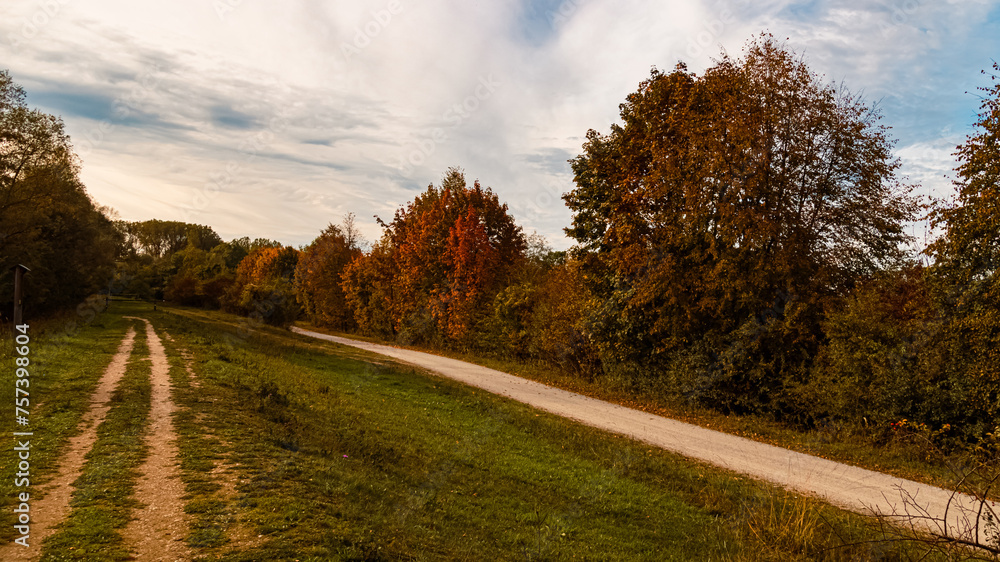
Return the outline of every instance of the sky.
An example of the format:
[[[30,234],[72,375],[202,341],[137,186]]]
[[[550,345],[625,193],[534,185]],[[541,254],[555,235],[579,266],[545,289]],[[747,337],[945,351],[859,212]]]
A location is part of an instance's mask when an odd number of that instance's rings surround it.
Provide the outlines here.
[[[562,232],[573,220],[560,195],[574,188],[569,160],[579,154],[588,129],[606,133],[618,119],[618,106],[655,67],[669,71],[681,60],[699,74],[724,52],[737,57],[750,38],[768,31],[802,57],[813,72],[879,105],[907,177],[922,193],[944,197],[950,192],[954,149],[972,132],[980,102],[976,88],[991,83],[981,72],[1000,59],[1000,0],[683,1],[641,0],[563,0],[466,2],[439,0],[287,0],[173,0],[164,3],[129,0],[0,0],[0,63],[26,91],[29,105],[62,117],[82,162],[81,176],[92,198],[127,220],[176,220],[212,226],[224,239],[267,237],[295,246],[307,245],[327,226],[352,212],[369,242],[381,237],[375,215],[386,219],[456,165],[499,195],[526,233],[539,232],[557,250],[572,245]],[[911,231],[920,239],[925,227],[915,224]]]

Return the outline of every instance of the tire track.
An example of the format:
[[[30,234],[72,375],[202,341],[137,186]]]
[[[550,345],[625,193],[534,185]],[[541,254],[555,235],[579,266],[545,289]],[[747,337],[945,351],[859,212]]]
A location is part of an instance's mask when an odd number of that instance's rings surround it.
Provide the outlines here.
[[[148,433],[146,440],[150,453],[139,469],[140,476],[136,486],[135,497],[144,507],[136,512],[136,518],[125,528],[124,535],[126,544],[130,544],[137,559],[145,561],[179,561],[190,560],[192,555],[185,541],[189,530],[182,499],[184,490],[178,465],[179,451],[172,415],[177,408],[171,397],[172,387],[169,375],[169,364],[163,344],[148,319],[134,318],[145,322],[151,365],[151,404]]]
[[[90,398],[90,406],[77,426],[83,430],[76,436],[71,438],[56,470],[56,476],[40,488],[44,496],[32,503],[32,530],[27,549],[15,543],[10,543],[0,547],[0,561],[38,560],[43,540],[53,534],[55,526],[65,520],[69,513],[71,496],[74,490],[73,483],[81,476],[87,453],[92,449],[97,439],[97,430],[111,408],[109,401],[115,389],[125,373],[127,364],[132,352],[136,331],[130,327]]]

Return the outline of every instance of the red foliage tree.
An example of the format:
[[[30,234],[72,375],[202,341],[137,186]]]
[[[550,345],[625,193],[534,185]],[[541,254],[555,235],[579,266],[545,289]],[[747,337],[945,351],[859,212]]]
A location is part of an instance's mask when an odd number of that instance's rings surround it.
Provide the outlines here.
[[[525,238],[508,211],[491,189],[482,187],[478,181],[468,187],[462,171],[452,168],[445,176],[440,187],[431,186],[405,207],[398,210],[390,223],[380,221],[385,231],[382,239],[368,256],[354,262],[345,272],[344,288],[359,325],[363,330],[417,341],[457,343],[470,336],[471,330],[484,313],[485,305],[511,277],[524,258]]]
[[[498,250],[492,246],[484,224],[475,208],[470,205],[465,215],[459,217],[451,228],[444,256],[448,284],[446,288],[436,291],[437,300],[431,300],[441,329],[449,339],[460,340],[467,334],[478,310],[482,310],[491,291],[496,285],[495,280],[498,262]]]

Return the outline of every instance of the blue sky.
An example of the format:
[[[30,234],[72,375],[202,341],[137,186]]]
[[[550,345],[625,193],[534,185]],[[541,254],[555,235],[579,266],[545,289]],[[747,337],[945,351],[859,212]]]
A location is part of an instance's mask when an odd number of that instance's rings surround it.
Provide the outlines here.
[[[559,196],[574,187],[567,159],[578,154],[588,128],[606,132],[618,116],[618,105],[656,67],[670,70],[679,59],[699,73],[723,50],[737,56],[747,40],[765,29],[786,42],[816,72],[879,104],[908,177],[926,193],[947,195],[954,148],[970,133],[979,102],[974,90],[989,80],[979,72],[1000,57],[1000,0],[760,1],[545,0],[478,3],[428,0],[319,1],[183,0],[155,3],[114,0],[48,0],[44,2],[5,2],[0,20],[0,62],[27,91],[29,103],[62,117],[83,161],[82,177],[94,199],[132,221],[154,218],[210,224],[225,238],[264,236],[295,245],[307,244],[328,224],[353,211],[369,241],[380,236],[373,215],[387,217],[454,165],[500,194],[526,232],[539,231],[559,250],[571,244],[561,232],[571,219]]]

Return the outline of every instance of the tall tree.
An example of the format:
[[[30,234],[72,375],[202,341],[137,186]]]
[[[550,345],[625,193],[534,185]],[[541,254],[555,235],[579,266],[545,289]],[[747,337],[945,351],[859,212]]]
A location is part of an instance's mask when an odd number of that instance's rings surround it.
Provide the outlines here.
[[[369,256],[354,262],[345,274],[345,292],[362,328],[369,327],[410,340],[460,342],[470,334],[470,329],[484,314],[484,305],[508,281],[523,259],[526,239],[492,189],[482,187],[477,180],[469,187],[461,170],[453,168],[446,173],[439,188],[432,185],[405,207],[398,210],[391,222],[380,221],[385,230],[383,237]],[[391,318],[392,327],[380,324],[386,317]]]
[[[400,296],[401,292],[396,280],[399,276],[399,270],[390,241],[383,239],[373,245],[370,252],[352,261],[344,270],[342,287],[344,291],[346,304],[353,312],[356,323],[361,332],[382,337],[393,337],[399,324],[398,319],[402,317],[404,300]]]
[[[1000,412],[1000,253],[1000,83],[993,74],[994,85],[982,88],[985,94],[974,132],[957,150],[958,161],[955,200],[933,212],[933,225],[944,227],[945,233],[928,249],[935,259],[933,271],[937,281],[937,287],[950,316],[949,330],[961,343],[960,350],[949,364],[962,366],[962,378],[968,379],[968,407],[975,412],[984,430],[990,430]],[[1000,65],[994,64],[994,70],[1000,72]]]
[[[583,153],[572,162],[577,187],[564,197],[575,216],[567,233],[580,243],[577,250],[592,289],[603,303],[592,324],[605,356],[621,363],[671,365],[692,374],[688,391],[732,408],[754,408],[780,394],[783,379],[802,375],[819,339],[819,319],[826,301],[846,294],[859,277],[871,275],[900,259],[906,236],[902,226],[916,211],[915,202],[895,175],[899,162],[891,156],[891,143],[877,111],[851,95],[824,84],[795,55],[765,34],[749,43],[741,60],[724,55],[700,77],[680,65],[670,74],[655,70],[621,106],[621,123],[606,136],[589,130]]]
[[[152,219],[138,222],[119,221],[117,225],[125,238],[127,245],[124,249],[125,255],[145,254],[155,259],[166,258],[179,251],[191,246],[207,251],[222,243],[221,237],[209,226],[186,223],[178,221],[167,221]]]
[[[447,288],[436,292],[432,307],[446,336],[453,340],[461,340],[470,331],[477,310],[481,310],[497,288],[496,277],[499,272],[499,250],[491,244],[485,225],[476,208],[470,204],[464,215],[459,215],[450,230],[443,258],[446,265]]]
[[[292,322],[299,316],[300,309],[295,299],[295,272],[300,252],[292,247],[275,248],[266,247],[255,250],[240,262],[234,283],[228,288],[222,300],[223,306],[227,311],[248,315],[258,320],[275,325],[284,325]]]
[[[221,294],[232,280],[232,275],[239,263],[248,253],[238,240],[226,245],[212,227],[175,221],[153,219],[144,221],[116,221],[116,227],[124,240],[118,251],[118,267],[120,278],[128,281],[123,292],[144,298],[166,299],[179,304],[218,307]]]
[[[342,284],[343,273],[348,264],[363,255],[357,245],[358,241],[356,232],[353,232],[353,215],[349,215],[345,221],[344,228],[331,224],[307,247],[301,253],[296,270],[295,277],[297,299],[313,323],[342,330],[353,329],[356,325],[352,311],[348,308]]]
[[[42,312],[76,304],[86,296],[106,286],[113,275],[115,252],[120,244],[120,238],[103,209],[98,208],[90,198],[79,178],[79,164],[59,118],[27,107],[23,89],[14,83],[7,71],[0,71],[0,296],[5,301],[10,296],[8,267],[20,262],[33,270],[26,280],[25,304],[28,311]]]
[[[0,251],[16,241],[18,236],[28,233],[39,226],[30,219],[34,205],[47,205],[66,182],[76,180],[76,162],[61,119],[26,106],[24,90],[12,80],[7,70],[0,72],[0,215],[4,219],[0,232]]]

